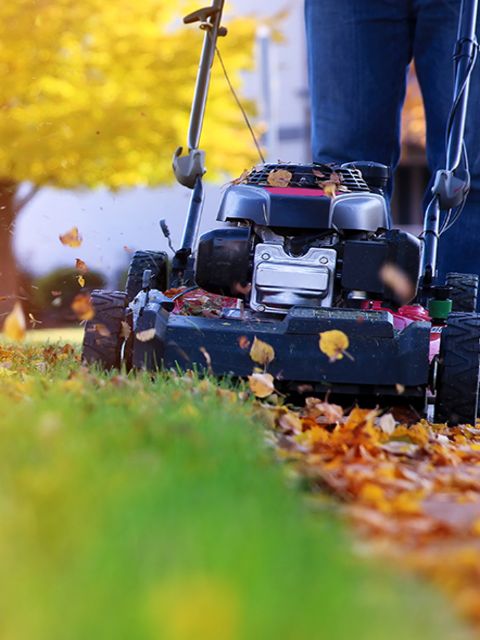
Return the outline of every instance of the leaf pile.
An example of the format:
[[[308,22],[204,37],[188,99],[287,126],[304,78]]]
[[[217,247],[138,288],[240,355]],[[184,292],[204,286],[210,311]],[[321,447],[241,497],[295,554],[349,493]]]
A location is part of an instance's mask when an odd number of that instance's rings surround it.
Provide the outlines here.
[[[327,489],[344,501],[346,513],[370,544],[370,548],[396,560],[430,578],[449,594],[460,611],[480,627],[480,429],[465,425],[454,427],[431,424],[423,420],[408,425],[398,422],[390,412],[381,416],[377,410],[354,408],[347,416],[341,407],[309,397],[303,409],[295,412],[285,407],[263,407],[274,431],[275,441],[281,457],[292,463],[297,473],[306,478],[314,489]]]

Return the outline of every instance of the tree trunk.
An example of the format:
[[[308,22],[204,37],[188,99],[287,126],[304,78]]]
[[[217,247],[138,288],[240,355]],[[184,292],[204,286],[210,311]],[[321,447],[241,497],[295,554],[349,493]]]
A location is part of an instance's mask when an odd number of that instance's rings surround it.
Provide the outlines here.
[[[18,186],[16,182],[5,180],[0,180],[0,326],[2,325],[5,315],[10,311],[13,306],[18,284],[17,279],[18,275],[16,262],[13,250],[13,238],[15,214],[15,197]],[[8,296],[7,300],[1,298]]]

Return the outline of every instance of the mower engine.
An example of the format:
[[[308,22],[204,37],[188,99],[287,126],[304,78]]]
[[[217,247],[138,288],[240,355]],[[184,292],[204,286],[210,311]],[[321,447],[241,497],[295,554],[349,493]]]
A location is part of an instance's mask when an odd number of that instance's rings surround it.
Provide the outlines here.
[[[372,162],[360,162],[342,165],[264,165],[253,170],[241,184],[232,184],[224,195],[218,218],[226,226],[206,233],[199,241],[196,265],[196,283],[211,293],[245,299],[253,312],[284,315],[293,307],[355,307],[367,300],[381,300],[388,304],[397,305],[407,302],[402,287],[402,300],[383,275],[386,264],[394,269],[402,280],[409,283],[409,299],[416,295],[421,253],[420,241],[408,233],[390,229],[390,221],[383,190],[389,178],[389,168]]]

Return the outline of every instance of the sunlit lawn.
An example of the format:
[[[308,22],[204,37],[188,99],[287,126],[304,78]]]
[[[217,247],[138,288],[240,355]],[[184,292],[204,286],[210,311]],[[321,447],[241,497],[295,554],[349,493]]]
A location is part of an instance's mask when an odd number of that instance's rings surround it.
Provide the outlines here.
[[[27,332],[27,342],[37,343],[52,342],[65,342],[73,344],[81,344],[83,337],[83,331],[82,327],[59,327],[61,328],[48,329],[38,328]]]
[[[221,392],[211,383],[182,378],[106,376],[82,371],[72,355],[30,345],[19,350],[0,346],[2,363],[9,363],[0,379],[0,637],[10,640],[148,640],[324,640],[434,640],[462,638],[461,632],[442,599],[421,585],[353,556],[350,542],[331,507],[312,513],[264,443],[263,427],[252,419],[251,404],[239,401],[237,393]]]

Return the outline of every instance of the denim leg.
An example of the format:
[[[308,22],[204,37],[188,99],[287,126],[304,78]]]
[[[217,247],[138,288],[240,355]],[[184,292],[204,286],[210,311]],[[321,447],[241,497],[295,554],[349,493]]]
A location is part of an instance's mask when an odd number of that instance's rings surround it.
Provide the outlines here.
[[[405,93],[407,68],[412,56],[414,26],[410,0],[305,0],[305,7],[310,89],[312,105],[312,137],[313,157],[315,161],[349,161],[362,159],[376,161],[395,167],[399,157],[399,137],[400,113]]]
[[[453,89],[453,65],[452,58],[456,37],[461,0],[416,0],[417,21],[414,44],[414,53],[417,72],[422,90],[425,105],[427,121],[427,154],[430,168],[432,172],[445,167],[445,126],[452,101]],[[466,130],[466,143],[472,180],[472,189],[468,197],[465,208],[458,222],[441,237],[439,251],[439,277],[441,282],[447,272],[480,273],[480,67],[478,62],[472,78]]]

